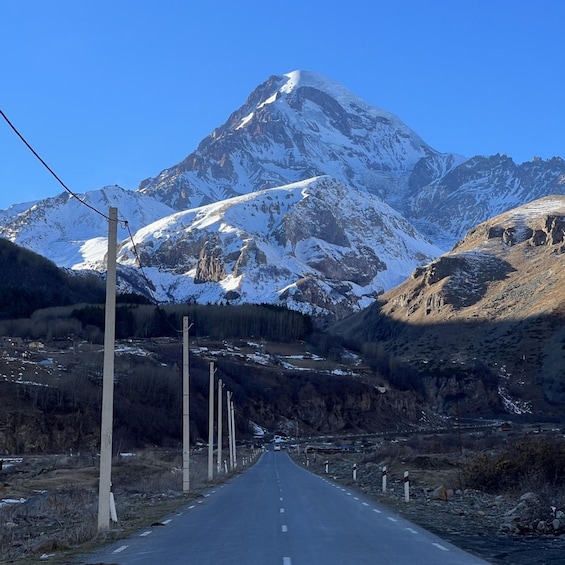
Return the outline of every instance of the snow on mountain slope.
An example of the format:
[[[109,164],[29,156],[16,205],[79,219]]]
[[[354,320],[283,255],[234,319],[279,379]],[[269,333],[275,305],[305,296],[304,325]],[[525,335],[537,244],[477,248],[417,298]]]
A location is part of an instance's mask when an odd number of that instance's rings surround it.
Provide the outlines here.
[[[244,105],[232,114],[223,126],[216,129],[182,162],[141,183],[139,190],[155,197],[180,210],[269,187],[278,186],[324,174],[340,180],[346,185],[367,191],[378,196],[402,214],[432,241],[446,250],[476,225],[511,208],[550,194],[564,194],[565,162],[558,157],[545,162],[539,158],[519,166],[503,155],[467,158],[451,153],[439,154],[395,116],[360,99],[342,86],[317,73],[296,71],[282,76],[273,76],[253,91]]]
[[[366,190],[371,193],[400,199],[407,189],[410,172],[421,159],[431,159],[451,165],[463,159],[452,156],[441,157],[397,117],[365,102],[340,85],[317,73],[296,71],[282,76],[273,76],[253,91],[244,105],[232,114],[224,125],[215,130],[182,162],[141,183],[139,190],[156,198],[179,210],[194,207],[257,190],[279,186],[322,175],[329,175],[349,186]]]
[[[175,214],[140,229],[133,239],[146,273],[156,288],[156,297],[160,300],[244,303],[275,303],[312,314],[323,325],[369,305],[380,293],[403,281],[406,272],[438,255],[439,249],[425,241],[405,219],[376,197],[345,186],[335,179],[322,177],[281,187],[259,191]],[[119,252],[119,265],[136,267],[136,257],[131,243],[125,241]]]
[[[477,156],[449,170],[443,175],[423,186],[412,197],[405,207],[397,208],[424,233],[439,245],[447,249],[478,224],[514,208],[548,195],[565,195],[565,161],[558,157],[548,160],[535,159],[517,166],[512,159],[502,155],[495,155],[488,157]]]
[[[46,257],[61,267],[74,268],[81,268],[86,261],[98,259],[106,253],[108,228],[107,219],[81,203],[78,199],[64,191],[57,196],[40,201],[11,207],[0,213],[0,236]],[[102,189],[77,195],[82,200],[92,207],[107,215],[110,207],[117,207],[120,218],[126,218],[131,232],[175,211],[145,195],[115,186],[109,186]],[[123,222],[118,224],[119,238],[124,238],[129,234]]]
[[[161,300],[258,301],[281,303],[306,311],[318,312],[320,319],[338,318],[369,303],[378,294],[405,279],[421,259],[438,257],[474,226],[499,213],[548,194],[562,194],[565,190],[565,162],[560,158],[517,165],[504,156],[466,158],[453,154],[436,152],[396,116],[364,102],[342,86],[316,73],[298,71],[270,78],[252,92],[247,101],[207,138],[182,162],[141,183],[136,193],[111,186],[81,196],[104,214],[114,205],[138,239]],[[52,199],[14,206],[0,213],[0,235],[41,254],[61,266],[82,269],[101,266],[106,249],[107,220],[65,193]],[[130,232],[120,224],[123,260],[131,265],[131,252],[125,239]],[[127,267],[130,279],[141,289],[145,286],[134,269]],[[442,249],[426,244],[413,227]]]

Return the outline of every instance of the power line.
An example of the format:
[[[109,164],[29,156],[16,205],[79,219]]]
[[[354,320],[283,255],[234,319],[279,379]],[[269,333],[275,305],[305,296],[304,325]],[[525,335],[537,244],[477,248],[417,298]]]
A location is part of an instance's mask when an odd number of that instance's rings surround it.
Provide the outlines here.
[[[4,112],[0,109],[0,114],[15,133],[31,152],[42,164],[68,193],[78,200],[82,204],[109,221],[111,221],[110,217],[85,201],[69,188],[52,169],[41,157],[24,137],[9,119]],[[132,246],[142,277],[146,284],[152,298],[158,307],[159,302],[153,293],[153,285],[146,275],[136,246],[127,220],[118,218],[117,221],[123,223],[124,227],[127,229]],[[178,333],[182,331],[174,328]]]
[[[103,217],[108,220],[110,220],[109,216],[101,212],[86,202],[70,189],[66,185],[54,171],[49,166],[34,149],[12,123],[0,108],[0,113],[9,126],[32,153],[61,185],[66,191],[78,200],[84,205]]]

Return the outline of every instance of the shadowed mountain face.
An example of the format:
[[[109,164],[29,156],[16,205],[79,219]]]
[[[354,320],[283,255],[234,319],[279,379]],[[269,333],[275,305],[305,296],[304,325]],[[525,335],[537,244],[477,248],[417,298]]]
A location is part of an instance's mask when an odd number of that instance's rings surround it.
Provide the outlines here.
[[[565,197],[547,197],[498,216],[476,227],[447,254],[426,266],[416,269],[408,280],[385,294],[370,308],[341,322],[330,330],[360,344],[367,342],[379,363],[407,367],[423,381],[429,397],[437,396],[440,403],[451,403],[462,398],[468,410],[479,409],[482,402],[473,402],[483,385],[498,389],[498,403],[513,413],[534,413],[561,417],[565,396],[565,331],[563,321],[565,317]]]

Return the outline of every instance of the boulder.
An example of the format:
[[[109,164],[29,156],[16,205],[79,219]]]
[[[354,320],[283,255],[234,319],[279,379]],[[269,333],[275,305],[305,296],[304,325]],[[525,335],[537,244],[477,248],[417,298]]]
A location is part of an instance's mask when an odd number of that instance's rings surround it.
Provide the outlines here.
[[[431,496],[432,500],[439,500],[446,501],[450,500],[453,496],[453,489],[448,489],[442,485],[434,489]]]

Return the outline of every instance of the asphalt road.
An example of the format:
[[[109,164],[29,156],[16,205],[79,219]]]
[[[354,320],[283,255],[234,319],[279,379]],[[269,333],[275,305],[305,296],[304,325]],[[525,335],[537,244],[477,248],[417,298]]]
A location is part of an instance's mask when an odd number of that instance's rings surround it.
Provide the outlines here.
[[[266,452],[251,469],[222,486],[214,487],[206,493],[200,504],[191,504],[181,511],[162,519],[163,525],[148,528],[81,559],[81,563],[123,565],[374,565],[480,565],[486,562],[463,551],[398,516],[356,492],[321,478],[296,465],[285,452]]]

